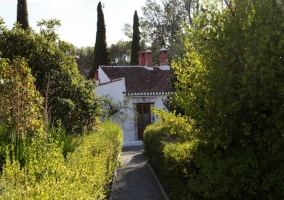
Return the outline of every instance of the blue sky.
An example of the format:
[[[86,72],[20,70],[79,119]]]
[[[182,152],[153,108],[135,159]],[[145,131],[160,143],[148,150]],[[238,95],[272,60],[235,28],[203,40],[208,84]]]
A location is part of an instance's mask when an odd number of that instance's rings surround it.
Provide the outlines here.
[[[97,7],[99,0],[27,0],[28,6],[29,23],[33,29],[37,30],[36,23],[42,19],[48,19],[55,18],[61,20],[61,26],[57,31],[61,39],[71,43],[78,47],[94,46],[96,34],[97,12]],[[106,37],[108,46],[119,41],[121,39],[127,39],[123,34],[122,28],[126,22],[132,25],[135,10],[137,10],[139,18],[142,16],[142,11],[141,7],[145,5],[146,0],[101,0],[101,2],[104,6],[103,10],[105,19],[106,29]],[[8,28],[11,28],[16,20],[17,4],[17,0],[0,0],[0,15],[4,20]]]

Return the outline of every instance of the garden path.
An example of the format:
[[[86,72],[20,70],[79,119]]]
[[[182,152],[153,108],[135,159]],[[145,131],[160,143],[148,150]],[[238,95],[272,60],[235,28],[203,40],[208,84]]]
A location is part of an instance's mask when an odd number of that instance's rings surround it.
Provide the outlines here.
[[[143,155],[143,144],[138,146],[127,146],[123,147],[121,155],[122,167],[117,169],[114,178],[110,200],[164,200],[168,198],[155,174],[150,166],[147,162]]]

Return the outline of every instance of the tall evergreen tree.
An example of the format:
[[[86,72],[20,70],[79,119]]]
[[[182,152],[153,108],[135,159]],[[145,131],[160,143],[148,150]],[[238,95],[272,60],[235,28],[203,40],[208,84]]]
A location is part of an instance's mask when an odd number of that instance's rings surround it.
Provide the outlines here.
[[[96,41],[94,49],[94,61],[91,71],[90,69],[89,77],[87,77],[91,79],[94,78],[94,74],[98,69],[100,64],[101,65],[109,65],[110,63],[110,57],[109,53],[107,49],[106,36],[106,32],[104,18],[104,14],[103,14],[101,2],[99,2],[97,8],[97,26]]]
[[[28,14],[27,5],[27,0],[18,0],[17,9],[17,23],[21,24],[21,27],[25,30],[29,28]]]
[[[138,57],[138,53],[140,50],[140,44],[139,46],[140,38],[139,23],[138,14],[137,16],[137,12],[135,9],[133,24],[133,35],[131,49],[131,55],[130,64],[133,65],[137,65],[139,64]]]

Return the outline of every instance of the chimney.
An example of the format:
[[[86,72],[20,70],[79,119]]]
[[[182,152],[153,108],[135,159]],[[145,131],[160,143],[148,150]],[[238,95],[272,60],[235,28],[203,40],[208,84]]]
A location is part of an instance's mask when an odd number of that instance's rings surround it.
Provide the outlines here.
[[[150,67],[152,67],[152,54],[151,50],[147,50],[145,53],[145,66]]]
[[[145,66],[145,51],[139,51],[138,54],[139,66]]]
[[[169,64],[168,60],[168,56],[167,49],[164,47],[162,47],[162,50],[161,48],[159,58],[160,66],[164,65],[168,65]]]

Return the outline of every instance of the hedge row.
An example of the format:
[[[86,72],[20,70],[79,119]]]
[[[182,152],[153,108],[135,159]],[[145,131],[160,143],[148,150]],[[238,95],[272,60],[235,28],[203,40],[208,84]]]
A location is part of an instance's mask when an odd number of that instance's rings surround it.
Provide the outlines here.
[[[106,199],[109,194],[109,186],[111,182],[114,170],[118,163],[118,155],[121,151],[123,134],[119,126],[109,122],[105,122],[100,131],[83,137],[83,141],[74,152],[67,155],[65,160],[61,147],[54,139],[40,135],[36,135],[33,139],[31,145],[25,147],[27,152],[25,165],[21,170],[20,165],[16,160],[7,159],[0,182],[0,199]]]
[[[145,148],[145,154],[148,160],[158,175],[170,198],[174,200],[189,199],[187,200],[196,199],[210,199],[214,200],[225,199],[253,199],[257,200],[276,199],[284,199],[284,190],[283,175],[284,173],[283,162],[284,152],[272,153],[268,151],[264,153],[259,152],[255,146],[245,146],[242,148],[237,148],[230,146],[225,149],[213,145],[213,142],[196,139],[183,140],[179,132],[173,132],[175,125],[167,122],[163,123],[160,122],[147,127],[143,140]],[[181,122],[173,114],[172,121]]]
[[[179,133],[173,131],[173,129],[167,124],[162,122],[158,122],[148,126],[145,131],[143,140],[144,146],[144,153],[148,161],[154,169],[170,198],[171,199],[187,199],[186,196],[188,196],[187,181],[188,181],[187,170],[191,161],[189,152],[190,148],[190,143],[178,143],[178,137]]]
[[[181,108],[185,117],[178,117],[174,115],[159,113],[169,131],[163,133],[159,132],[163,128],[150,127],[145,134],[145,142],[146,152],[163,175],[165,184],[172,199],[231,199],[280,200],[284,199],[284,71],[284,10],[280,1],[258,0],[241,1],[237,0],[230,0],[226,6],[220,6],[223,1],[214,1],[214,3],[198,4],[193,22],[185,36],[185,53],[183,57],[171,63],[176,77],[174,100],[169,102],[176,107]],[[178,137],[174,140],[166,139],[173,134]],[[159,158],[160,162],[155,164],[155,158]],[[155,140],[156,144],[151,145]]]

